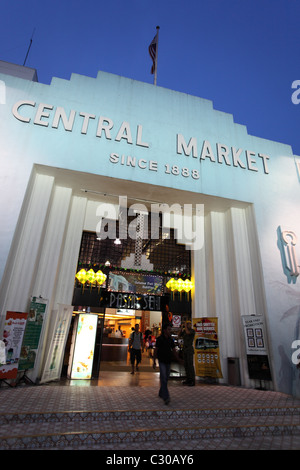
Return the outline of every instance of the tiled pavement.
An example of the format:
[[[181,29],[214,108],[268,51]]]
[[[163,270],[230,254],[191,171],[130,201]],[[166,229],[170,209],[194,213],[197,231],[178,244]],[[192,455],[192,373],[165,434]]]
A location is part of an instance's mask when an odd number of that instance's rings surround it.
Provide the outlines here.
[[[102,372],[98,381],[70,381],[39,385],[21,385],[15,388],[10,388],[5,385],[0,386],[0,449],[97,450],[193,450],[300,450],[300,401],[282,393],[218,385],[198,384],[194,387],[185,387],[177,380],[170,380],[169,387],[171,398],[170,404],[166,406],[158,396],[159,378],[158,373],[141,372],[132,376],[127,372],[116,373]]]

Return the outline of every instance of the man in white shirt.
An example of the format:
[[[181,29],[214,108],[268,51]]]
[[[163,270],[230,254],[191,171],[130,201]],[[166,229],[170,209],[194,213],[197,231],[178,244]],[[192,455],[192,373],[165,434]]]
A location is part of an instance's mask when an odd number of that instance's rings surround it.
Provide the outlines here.
[[[130,353],[130,357],[132,369],[131,374],[134,374],[134,370],[135,358],[136,360],[136,371],[138,372],[139,368],[139,364],[141,361],[141,354],[144,350],[143,337],[142,333],[139,330],[139,324],[136,324],[134,330],[131,334],[129,340]]]

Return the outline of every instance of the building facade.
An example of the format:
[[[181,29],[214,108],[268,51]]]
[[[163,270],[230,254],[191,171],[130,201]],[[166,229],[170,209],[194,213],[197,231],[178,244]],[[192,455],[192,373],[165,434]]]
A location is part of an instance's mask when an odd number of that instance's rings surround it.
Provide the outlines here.
[[[1,218],[0,269],[1,284],[0,303],[2,334],[7,311],[27,312],[32,297],[47,299],[47,308],[34,368],[28,372],[33,381],[42,379],[60,305],[72,306],[74,282],[83,231],[96,232],[101,215],[98,208],[115,207],[117,215],[121,200],[148,208],[177,205],[182,214],[165,217],[165,225],[175,229],[178,242],[184,244],[190,252],[194,287],[192,291],[192,318],[217,318],[223,383],[228,383],[228,366],[233,359],[238,363],[241,385],[247,387],[257,387],[259,376],[252,375],[250,358],[255,340],[267,359],[270,376],[266,378],[268,388],[300,397],[300,371],[297,367],[300,353],[300,247],[296,240],[300,235],[300,157],[295,156],[290,146],[249,135],[245,126],[235,123],[232,115],[214,109],[211,101],[102,72],[93,78],[73,74],[69,80],[53,78],[50,86],[37,82],[35,72],[25,68],[25,77],[6,64],[0,63]],[[192,220],[192,236],[176,225],[179,218],[183,229]],[[106,218],[114,220],[114,216],[106,213]],[[258,360],[253,367],[263,366]]]

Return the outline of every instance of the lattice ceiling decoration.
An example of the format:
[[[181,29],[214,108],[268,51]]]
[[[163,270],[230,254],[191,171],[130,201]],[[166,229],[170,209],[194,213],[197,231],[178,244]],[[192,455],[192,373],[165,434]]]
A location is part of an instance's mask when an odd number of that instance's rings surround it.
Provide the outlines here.
[[[180,276],[184,278],[190,277],[191,273],[190,260],[190,250],[186,250],[184,245],[178,244],[174,237],[174,232],[171,228],[167,235],[161,229],[159,234],[156,234],[156,238],[151,238],[151,230],[148,226],[148,239],[145,239],[145,235],[141,237],[121,239],[111,239],[112,238],[97,239],[96,233],[86,232],[83,233],[78,263],[78,268],[83,268],[94,267],[101,268],[108,265],[111,269],[141,271],[149,271],[167,276]],[[119,235],[118,223],[116,220],[117,228],[117,234]]]

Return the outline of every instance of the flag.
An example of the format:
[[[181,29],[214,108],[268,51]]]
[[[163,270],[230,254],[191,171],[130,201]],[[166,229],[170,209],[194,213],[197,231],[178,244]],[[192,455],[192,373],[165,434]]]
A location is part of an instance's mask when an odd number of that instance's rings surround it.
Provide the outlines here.
[[[154,74],[155,70],[155,61],[157,52],[157,48],[158,32],[153,39],[150,45],[149,46],[149,53],[151,58],[153,62],[153,64],[151,68],[151,74]]]

